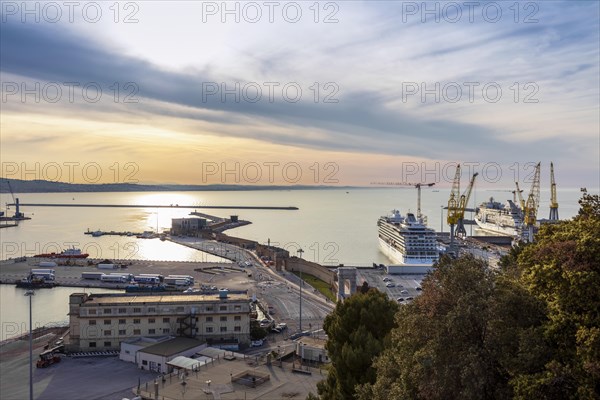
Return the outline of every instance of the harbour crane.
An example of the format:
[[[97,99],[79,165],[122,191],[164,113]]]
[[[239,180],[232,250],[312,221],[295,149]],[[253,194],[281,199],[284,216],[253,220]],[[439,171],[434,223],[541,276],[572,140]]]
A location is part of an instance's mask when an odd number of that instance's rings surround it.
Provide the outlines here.
[[[520,201],[522,198],[522,194],[523,190],[519,190],[518,187],[518,182],[516,182],[517,188],[516,190],[511,191],[511,192],[513,195],[513,203],[517,205],[518,206],[520,206]],[[518,202],[517,197],[517,193],[520,200]]]
[[[456,235],[462,238],[466,237],[466,231],[464,227],[464,217],[465,209],[467,205],[470,198],[475,181],[475,179],[478,175],[478,173],[474,173],[468,186],[463,195],[461,195],[457,212],[458,217]]]
[[[530,192],[523,211],[524,215],[524,222],[528,230],[528,235],[527,239],[529,242],[533,242],[533,233],[534,227],[537,221],[537,213],[539,205],[540,191],[540,167],[541,163],[537,163],[535,170],[535,173]]]
[[[458,164],[456,170],[450,195],[448,202],[447,211],[447,222],[450,227],[450,247],[453,248],[454,244],[455,228],[458,222],[458,208],[460,200],[460,177],[461,173],[460,164]]]
[[[19,199],[15,198],[13,190],[9,180],[7,178],[6,182],[7,180],[8,187],[13,200],[13,204],[15,205],[15,213],[13,217],[12,218],[16,220],[22,219],[24,218],[24,214],[20,212],[20,208]],[[7,210],[9,206],[7,204]]]
[[[550,206],[549,221],[558,221],[559,218],[558,213],[558,206],[556,190],[556,186],[554,174],[553,164],[551,161],[550,165],[551,175],[551,193]]]
[[[421,187],[424,186],[428,187],[432,187],[436,183],[417,183],[397,182],[373,182],[372,185],[379,185],[402,186],[411,186],[417,188],[418,193],[417,206],[417,218],[420,219],[422,218],[421,209]]]
[[[522,212],[524,211],[525,207],[525,202],[522,196],[523,189],[522,191],[519,187],[519,183],[517,182],[515,182],[516,186],[516,193],[518,196],[519,201],[518,204],[520,207]]]

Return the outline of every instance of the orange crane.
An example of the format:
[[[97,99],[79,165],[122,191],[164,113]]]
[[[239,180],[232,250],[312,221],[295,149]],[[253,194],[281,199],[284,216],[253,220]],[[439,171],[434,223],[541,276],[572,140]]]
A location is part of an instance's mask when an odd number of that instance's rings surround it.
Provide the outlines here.
[[[554,174],[553,164],[552,161],[550,165],[551,173],[551,192],[550,207],[549,220],[554,221],[559,221],[558,210],[558,205],[556,191],[556,186]]]

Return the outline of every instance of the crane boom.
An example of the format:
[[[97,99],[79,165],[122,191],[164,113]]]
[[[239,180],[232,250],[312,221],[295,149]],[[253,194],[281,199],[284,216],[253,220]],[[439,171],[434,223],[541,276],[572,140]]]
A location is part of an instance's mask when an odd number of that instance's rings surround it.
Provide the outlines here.
[[[459,200],[460,192],[460,177],[461,173],[460,164],[458,164],[456,170],[455,176],[453,181],[453,185],[451,191],[450,197],[448,201],[448,207],[447,222],[451,227],[457,223],[458,221],[457,211],[458,209],[460,198]]]
[[[525,205],[525,221],[526,225],[535,225],[537,216],[537,211],[539,206],[540,186],[540,162],[536,166],[534,177],[529,195]]]
[[[523,190],[520,189],[519,186],[518,182],[515,182],[516,186],[516,191],[519,201],[519,205],[522,211],[524,211],[525,207],[525,202],[522,195]]]
[[[550,165],[551,175],[551,190],[550,209],[549,220],[553,221],[557,221],[559,219],[558,214],[558,206],[556,190],[556,186],[554,174],[553,164],[552,161]]]
[[[461,196],[458,211],[459,218],[462,219],[464,216],[465,209],[467,205],[470,198],[475,181],[476,176],[478,176],[478,173],[474,173],[468,186],[463,195]]]
[[[466,237],[466,231],[464,227],[464,212],[470,198],[475,181],[476,176],[478,176],[478,173],[474,173],[470,181],[468,186],[463,194],[461,195],[459,205],[457,211],[457,227],[456,232],[457,236],[462,237]]]
[[[417,188],[418,192],[417,207],[417,217],[420,218],[422,217],[421,212],[421,187],[423,186],[432,187],[436,183],[420,183],[398,182],[373,182],[370,184],[374,185],[395,186],[411,186]]]

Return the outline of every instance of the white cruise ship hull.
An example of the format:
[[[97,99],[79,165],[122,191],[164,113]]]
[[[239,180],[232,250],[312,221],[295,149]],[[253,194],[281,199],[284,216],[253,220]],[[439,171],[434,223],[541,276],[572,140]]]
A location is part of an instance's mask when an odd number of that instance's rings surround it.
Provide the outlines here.
[[[379,242],[380,248],[385,255],[391,260],[395,263],[402,264],[404,264],[404,257],[402,253],[383,240],[383,239],[379,238]]]
[[[480,228],[485,231],[492,233],[509,236],[519,236],[519,233],[516,228],[508,226],[503,226],[497,225],[492,223],[482,222],[477,218],[475,218],[475,221]]]
[[[392,246],[387,243],[383,239],[379,238],[379,244],[380,248],[385,255],[396,264],[407,265],[432,266],[437,260],[430,259],[428,260],[412,259],[407,259],[402,253]]]

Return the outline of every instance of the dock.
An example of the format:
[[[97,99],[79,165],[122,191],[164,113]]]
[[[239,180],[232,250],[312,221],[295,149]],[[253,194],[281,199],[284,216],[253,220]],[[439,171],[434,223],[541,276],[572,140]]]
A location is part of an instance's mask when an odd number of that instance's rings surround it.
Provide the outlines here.
[[[180,205],[176,204],[166,205],[146,205],[124,204],[98,204],[64,203],[20,203],[19,205],[23,207],[57,207],[92,208],[169,208],[192,209],[229,209],[252,210],[286,210],[288,211],[299,210],[299,208],[294,206],[289,206],[285,207],[279,206],[251,206],[229,205]],[[13,206],[16,204],[8,204],[8,206]]]

